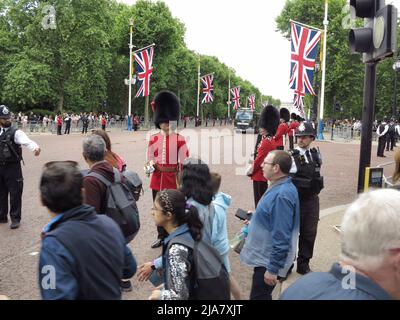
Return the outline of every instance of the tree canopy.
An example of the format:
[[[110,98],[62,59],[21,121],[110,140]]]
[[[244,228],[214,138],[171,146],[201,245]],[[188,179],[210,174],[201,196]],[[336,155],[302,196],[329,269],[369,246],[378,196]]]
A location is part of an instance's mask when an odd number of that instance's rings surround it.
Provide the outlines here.
[[[35,108],[47,109],[51,111],[66,110],[77,112],[88,111],[106,111],[110,113],[126,114],[128,105],[128,87],[123,83],[129,74],[129,18],[134,17],[133,43],[137,49],[155,43],[155,49],[151,82],[150,99],[160,90],[167,89],[176,93],[180,98],[182,106],[182,113],[192,115],[196,113],[197,83],[197,62],[201,60],[201,74],[215,72],[215,101],[203,107],[204,113],[222,117],[226,115],[227,109],[229,73],[232,85],[241,87],[242,104],[249,94],[256,94],[258,109],[263,101],[268,100],[279,107],[280,101],[264,94],[250,82],[240,78],[216,57],[201,55],[188,49],[184,41],[185,25],[173,16],[165,3],[140,0],[133,5],[126,5],[113,0],[64,0],[50,1],[28,0],[2,0],[0,4],[0,86],[0,101],[10,105],[12,109],[25,111]],[[143,114],[144,98],[132,99],[132,113]],[[54,6],[55,15],[51,17],[48,5]],[[103,110],[100,104],[107,100],[107,109]],[[51,21],[55,24],[52,28],[48,26]]]
[[[329,18],[326,60],[325,117],[361,118],[363,103],[364,69],[361,54],[351,55],[348,42],[349,27],[351,27],[348,0],[329,0]],[[278,29],[286,38],[290,39],[290,19],[323,29],[324,7],[325,0],[287,0],[283,10],[276,20]],[[391,116],[393,101],[393,85],[396,74],[392,69],[393,57],[378,64],[377,73],[376,114],[378,118]],[[340,103],[343,109],[343,113],[339,115],[334,113],[333,103],[335,98]],[[312,100],[309,96],[306,100],[307,107],[311,106]],[[354,23],[358,26],[364,23],[359,19]],[[318,80],[322,79],[319,74]]]

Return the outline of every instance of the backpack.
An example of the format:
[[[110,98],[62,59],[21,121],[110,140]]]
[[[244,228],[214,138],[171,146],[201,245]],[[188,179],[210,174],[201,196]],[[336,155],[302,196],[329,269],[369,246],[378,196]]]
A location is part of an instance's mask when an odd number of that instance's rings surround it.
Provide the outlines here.
[[[230,300],[230,287],[229,274],[218,252],[211,246],[203,240],[195,241],[186,233],[172,239],[168,244],[167,251],[174,244],[181,244],[192,249],[193,253],[192,269],[190,273],[192,275],[193,283],[192,289],[189,295],[189,299],[194,300]]]
[[[133,171],[129,170],[124,170],[126,171],[121,172],[125,179],[125,183],[131,192],[136,202],[137,201],[138,201],[140,197],[144,192],[142,185],[142,181],[137,173]]]
[[[123,233],[124,237],[130,241],[136,236],[140,228],[140,223],[139,214],[135,199],[128,187],[121,179],[121,175],[117,169],[113,168],[114,172],[114,184],[101,175],[94,172],[88,174],[87,176],[94,177],[106,185],[107,189],[106,195],[107,201],[105,214],[114,220],[120,227]]]

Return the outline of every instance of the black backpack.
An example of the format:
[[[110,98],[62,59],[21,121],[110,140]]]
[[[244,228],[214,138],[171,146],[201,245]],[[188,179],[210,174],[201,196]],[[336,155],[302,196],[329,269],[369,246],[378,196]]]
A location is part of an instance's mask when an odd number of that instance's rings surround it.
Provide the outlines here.
[[[116,169],[114,168],[114,184],[101,175],[94,172],[89,173],[87,176],[95,177],[97,179],[107,186],[107,191],[106,195],[107,201],[105,214],[114,220],[120,227],[124,235],[128,242],[134,239],[140,228],[140,223],[139,214],[135,198],[125,183],[121,182],[121,173]]]
[[[138,201],[140,197],[144,192],[142,185],[142,181],[137,173],[133,171],[129,170],[125,170],[121,173],[125,179],[125,183],[130,190],[136,201]]]
[[[230,300],[230,285],[229,274],[218,252],[211,246],[203,240],[197,241],[193,240],[189,233],[185,233],[172,239],[168,244],[167,251],[174,244],[181,244],[191,249],[193,253],[193,261],[192,268],[190,272],[193,282],[193,286],[189,295],[189,299],[194,300]]]

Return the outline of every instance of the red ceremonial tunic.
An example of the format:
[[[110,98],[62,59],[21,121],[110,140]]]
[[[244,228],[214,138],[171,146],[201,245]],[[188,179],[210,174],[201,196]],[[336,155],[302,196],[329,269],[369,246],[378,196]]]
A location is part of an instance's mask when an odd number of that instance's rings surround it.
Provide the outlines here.
[[[278,127],[277,131],[275,135],[274,139],[277,145],[277,147],[282,147],[283,145],[283,136],[287,134],[289,129],[288,125],[285,123],[281,123]]]
[[[298,128],[299,124],[300,123],[296,121],[292,121],[289,127],[288,136],[292,136],[293,138],[296,129]]]
[[[162,132],[151,136],[148,146],[147,158],[150,162],[152,159],[155,164],[155,170],[151,176],[150,187],[152,190],[175,189],[177,188],[176,181],[177,170],[174,172],[165,172],[162,170],[172,170],[176,168],[182,169],[182,164],[187,157],[188,159],[189,153],[186,143],[185,138],[177,133],[173,133],[166,137]]]
[[[250,178],[254,181],[262,182],[266,182],[267,180],[263,175],[262,167],[261,166],[265,158],[268,154],[271,151],[276,150],[277,146],[277,145],[273,138],[271,137],[263,137],[257,148],[257,155],[254,161],[253,166],[253,173]]]

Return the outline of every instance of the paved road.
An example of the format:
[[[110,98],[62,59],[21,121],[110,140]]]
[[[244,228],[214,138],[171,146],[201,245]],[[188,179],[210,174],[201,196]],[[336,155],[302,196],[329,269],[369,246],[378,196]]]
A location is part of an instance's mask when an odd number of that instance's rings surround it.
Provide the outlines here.
[[[10,230],[7,225],[0,225],[0,294],[5,294],[14,299],[40,299],[37,280],[38,253],[40,249],[40,230],[50,219],[48,212],[40,204],[38,186],[42,167],[46,162],[56,160],[74,160],[79,162],[82,168],[87,168],[81,156],[82,135],[78,134],[67,136],[44,135],[32,136],[41,146],[43,151],[39,158],[34,158],[28,151],[24,152],[26,165],[23,169],[25,180],[23,200],[23,218],[21,228],[17,230]],[[248,177],[234,174],[238,168],[245,168],[244,164],[237,165],[232,159],[245,159],[254,147],[254,136],[237,134],[228,129],[215,128],[212,136],[207,136],[206,131],[202,131],[201,140],[202,151],[197,149],[194,132],[186,132],[190,137],[191,154],[206,156],[207,142],[216,144],[215,151],[211,153],[210,159],[216,160],[227,158],[227,164],[210,164],[211,169],[222,174],[222,182],[221,191],[231,194],[233,202],[228,214],[228,230],[230,238],[242,227],[241,222],[233,216],[237,208],[253,209],[252,183]],[[356,197],[356,189],[358,170],[359,146],[352,144],[342,144],[326,142],[318,142],[324,160],[323,171],[326,187],[321,194],[321,209],[349,203]],[[143,178],[145,192],[139,203],[142,225],[140,233],[130,246],[140,264],[153,258],[160,254],[160,250],[149,249],[154,238],[156,229],[150,214],[151,202],[151,193],[148,188],[149,180],[142,175],[147,142],[146,141],[146,132],[142,131],[134,133],[116,131],[110,133],[114,151],[125,158],[129,168],[138,172]],[[332,236],[325,236],[323,232],[318,235],[318,245],[323,255],[315,257],[312,265],[316,271],[326,269],[337,256],[337,250],[324,245],[324,240],[331,241]],[[243,298],[247,298],[249,294],[252,270],[240,264],[237,253],[231,252],[230,256],[234,276],[237,278],[243,291]],[[151,290],[151,284],[134,282],[134,291],[124,295],[124,299],[147,299]],[[373,146],[373,165],[392,160],[393,152],[388,154],[388,158],[378,160],[375,156],[377,146]],[[224,142],[218,147],[219,136]],[[248,141],[240,141],[241,137]],[[196,134],[201,134],[199,128]]]

